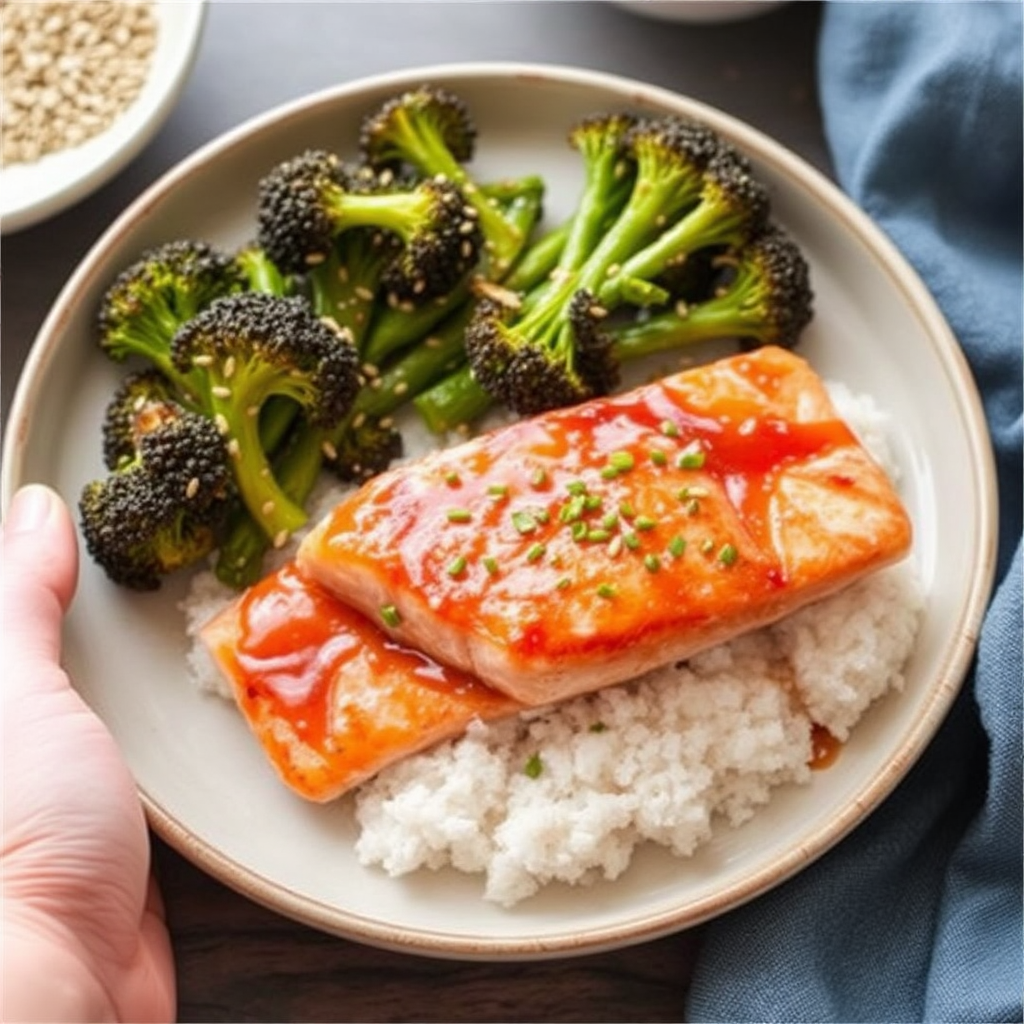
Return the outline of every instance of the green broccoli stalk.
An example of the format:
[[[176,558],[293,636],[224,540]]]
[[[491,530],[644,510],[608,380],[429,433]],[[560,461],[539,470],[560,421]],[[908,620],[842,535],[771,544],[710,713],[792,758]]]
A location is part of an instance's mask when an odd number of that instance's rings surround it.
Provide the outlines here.
[[[599,299],[605,306],[618,307],[623,301],[642,306],[666,304],[671,297],[669,289],[655,284],[656,280],[672,268],[679,266],[700,250],[717,247],[738,248],[765,227],[771,209],[767,187],[753,175],[748,161],[729,147],[724,147],[708,161],[704,174],[698,203],[670,225],[650,244],[624,261],[599,289]]]
[[[276,480],[260,435],[259,412],[273,395],[293,399],[313,426],[329,427],[342,421],[359,387],[358,355],[350,340],[316,317],[306,299],[244,293],[217,300],[188,322],[175,335],[172,352],[175,365],[182,373],[200,367],[206,380],[206,404],[233,457],[238,492],[249,511],[270,541],[279,547],[306,519],[306,512],[285,493]]]
[[[681,302],[669,309],[630,321],[612,330],[614,355],[621,360],[629,360],[714,339],[737,338],[747,347],[774,345],[793,348],[813,314],[813,296],[807,263],[796,243],[779,226],[771,225],[734,256],[724,257],[732,279],[707,300],[691,303]]]
[[[507,270],[499,271],[488,252],[483,251],[480,264],[446,295],[434,300],[417,304],[390,302],[378,309],[366,341],[364,357],[370,365],[381,366],[402,349],[415,345],[473,298],[474,290],[481,281],[499,281],[505,277]],[[481,185],[480,190],[499,204],[507,220],[515,225],[525,247],[542,213],[545,183],[535,175],[524,178]],[[524,247],[515,253],[515,259],[524,254]]]
[[[464,166],[473,158],[476,130],[466,104],[450,91],[431,85],[424,85],[391,98],[376,111],[364,118],[360,132],[360,148],[366,162],[373,167],[397,170],[410,166],[427,178],[442,178],[458,186],[476,212],[486,248],[497,275],[501,276],[509,269],[526,241],[520,229],[504,212],[498,202],[479,187]]]

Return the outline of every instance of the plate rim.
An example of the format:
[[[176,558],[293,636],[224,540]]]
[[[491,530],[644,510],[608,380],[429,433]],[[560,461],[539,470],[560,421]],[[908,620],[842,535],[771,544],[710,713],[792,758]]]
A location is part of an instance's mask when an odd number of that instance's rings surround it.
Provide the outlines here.
[[[252,138],[293,118],[384,88],[402,89],[430,80],[518,79],[539,84],[567,84],[600,90],[640,104],[677,110],[707,120],[824,204],[873,255],[923,326],[967,424],[973,487],[979,503],[978,563],[957,617],[955,637],[940,668],[941,685],[934,685],[914,727],[905,736],[897,757],[880,770],[860,794],[778,861],[679,909],[656,910],[581,932],[557,931],[535,939],[468,934],[447,935],[415,926],[387,924],[304,895],[241,864],[190,832],[140,786],[140,796],[153,832],[212,877],[267,908],[318,930],[381,948],[433,957],[487,960],[530,960],[588,954],[648,941],[694,926],[739,906],[787,880],[843,839],[890,794],[923,752],[945,718],[967,675],[994,579],[999,522],[994,459],[984,409],[966,358],[939,306],[912,265],[889,238],[830,178],[765,132],[720,109],[676,91],[617,74],[566,65],[509,61],[469,61],[426,65],[365,76],[292,99],[249,118],[199,147],[156,179],[100,235],[64,284],[35,338],[17,384],[3,441],[2,504],[4,511],[16,485],[22,482],[31,415],[52,350],[58,347],[62,324],[70,315],[75,296],[120,236],[199,168]]]

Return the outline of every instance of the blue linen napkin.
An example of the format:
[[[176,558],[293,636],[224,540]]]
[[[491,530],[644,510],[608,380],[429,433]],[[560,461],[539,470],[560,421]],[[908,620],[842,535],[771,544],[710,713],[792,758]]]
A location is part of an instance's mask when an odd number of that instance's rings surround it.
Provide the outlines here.
[[[825,5],[818,54],[822,113],[838,180],[846,192],[885,230],[926,281],[964,349],[983,397],[998,465],[1001,523],[996,582],[973,669],[950,715],[924,756],[889,800],[848,838],[792,881],[708,926],[693,977],[687,1014],[690,1021],[1022,1021],[1022,869],[1022,483],[1022,219],[1022,11],[1020,3],[836,3]]]

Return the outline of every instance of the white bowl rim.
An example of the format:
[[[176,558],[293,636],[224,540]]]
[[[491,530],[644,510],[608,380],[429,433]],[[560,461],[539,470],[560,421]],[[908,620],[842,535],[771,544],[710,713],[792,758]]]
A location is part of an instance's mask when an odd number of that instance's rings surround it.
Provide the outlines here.
[[[168,6],[167,0],[162,0],[157,7],[172,9],[181,27],[181,34],[186,44],[177,55],[171,74],[163,80],[161,89],[150,94],[146,89],[121,116],[118,122],[76,150],[61,151],[50,156],[66,163],[76,155],[77,170],[56,187],[46,191],[31,185],[23,192],[9,187],[0,189],[0,234],[7,236],[34,226],[72,206],[94,192],[128,165],[158,133],[180,97],[196,59],[207,12],[206,0],[176,0]],[[18,167],[13,173],[32,173],[37,181],[46,181],[47,174],[45,164],[39,179],[37,164]],[[134,130],[119,145],[118,140],[127,128],[128,120],[135,124]]]

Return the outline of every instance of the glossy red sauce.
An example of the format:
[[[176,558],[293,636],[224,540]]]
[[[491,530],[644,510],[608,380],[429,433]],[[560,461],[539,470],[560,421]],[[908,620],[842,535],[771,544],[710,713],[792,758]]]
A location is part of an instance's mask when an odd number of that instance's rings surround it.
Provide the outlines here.
[[[352,750],[361,744],[395,742],[401,729],[434,728],[448,716],[506,713],[513,703],[472,678],[392,640],[366,618],[344,604],[289,564],[252,587],[239,600],[239,634],[234,653],[237,687],[243,711],[259,709],[289,722],[303,741],[320,751],[345,742]],[[343,685],[346,697],[344,721],[329,721],[330,710],[343,703],[330,687]],[[387,714],[365,715],[377,702]],[[372,757],[380,751],[361,750],[357,757]]]
[[[838,758],[842,748],[842,743],[822,725],[814,724],[812,728],[811,740],[812,744],[812,752],[809,764],[812,769],[817,770],[825,769],[833,765]]]

